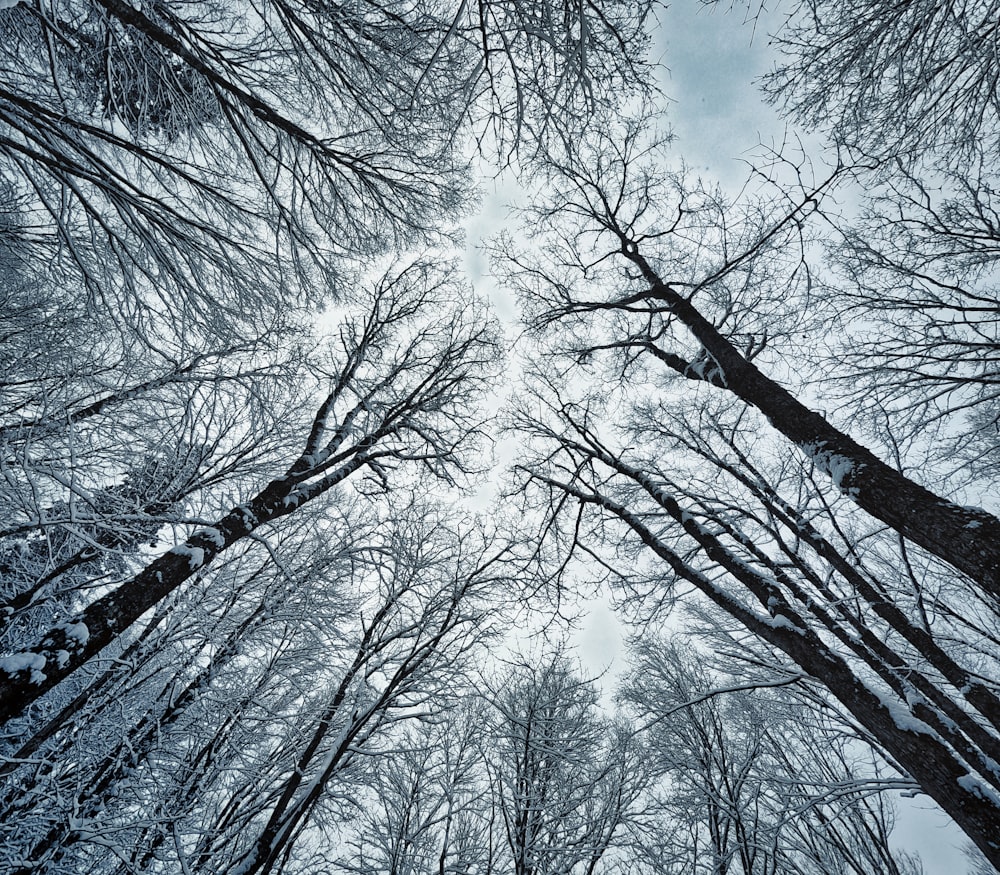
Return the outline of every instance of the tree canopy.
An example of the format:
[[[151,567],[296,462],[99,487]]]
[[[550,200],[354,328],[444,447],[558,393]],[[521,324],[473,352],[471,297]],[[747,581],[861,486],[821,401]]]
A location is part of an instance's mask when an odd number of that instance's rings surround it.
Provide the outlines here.
[[[818,149],[758,153],[741,192],[728,192],[685,169],[650,55],[660,27],[653,0],[232,2],[23,0],[0,3],[0,863],[6,872],[404,873],[551,875],[920,873],[920,858],[896,846],[894,793],[928,796],[967,837],[974,868],[1000,867],[1000,293],[998,17],[989,5],[792,2],[772,38],[773,67],[761,91]],[[463,222],[478,209],[486,174],[520,192],[520,210],[489,245],[493,281],[517,295],[520,325],[503,324],[461,268]],[[597,593],[614,604],[629,639],[612,676],[588,678],[571,643],[574,612]],[[757,8],[716,9],[734,35]],[[507,468],[493,458],[497,442],[515,450]],[[501,494],[484,510],[484,483]]]

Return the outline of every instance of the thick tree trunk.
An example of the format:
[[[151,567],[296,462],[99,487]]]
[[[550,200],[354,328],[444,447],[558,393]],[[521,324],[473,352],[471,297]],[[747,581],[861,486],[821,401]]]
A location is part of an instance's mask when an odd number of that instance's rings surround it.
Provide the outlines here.
[[[688,301],[657,275],[645,258],[629,247],[624,254],[641,270],[651,289],[633,297],[661,300],[691,332],[717,364],[727,390],[763,413],[775,428],[807,454],[852,501],[914,543],[949,563],[975,581],[996,604],[1000,604],[1000,520],[985,510],[957,505],[935,494],[904,476],[801,402],[751,363]]]
[[[89,606],[79,615],[53,629],[33,649],[0,659],[0,722],[19,716],[35,701],[122,634],[138,619],[197,572],[209,565],[217,555],[261,525],[275,521],[342,481],[368,461],[363,453],[355,456],[338,471],[307,487],[298,485],[300,478],[290,474],[273,481],[250,502],[233,509],[213,526],[199,532],[151,563],[134,578]]]

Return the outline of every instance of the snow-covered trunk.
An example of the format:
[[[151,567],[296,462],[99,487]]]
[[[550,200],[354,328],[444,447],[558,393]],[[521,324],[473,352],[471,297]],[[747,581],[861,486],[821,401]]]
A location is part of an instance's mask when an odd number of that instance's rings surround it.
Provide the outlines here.
[[[856,676],[846,662],[826,647],[815,633],[789,627],[770,625],[762,622],[756,632],[789,655],[805,670],[824,683],[838,701],[871,733],[879,745],[918,782],[925,793],[936,801],[996,867],[1000,869],[1000,798],[982,779],[971,772],[968,766],[939,736],[930,725],[912,716],[906,708],[880,696]]]
[[[299,479],[290,475],[274,480],[249,503],[234,508],[211,527],[198,532],[148,565],[132,579],[90,605],[79,615],[53,629],[34,648],[0,659],[0,720],[8,720],[22,713],[32,703],[112,642],[144,614],[200,570],[208,566],[217,555],[261,525],[277,520],[349,476],[367,462],[363,454],[354,457],[340,469],[307,489],[300,487],[290,501]]]
[[[801,402],[750,362],[685,298],[664,281],[634,248],[626,249],[626,256],[641,270],[650,287],[645,297],[662,301],[702,345],[721,370],[726,388],[746,403],[761,411],[778,431],[808,454],[848,498],[908,539],[962,571],[996,602],[1000,604],[1000,520],[983,509],[960,506],[935,494],[904,476]]]

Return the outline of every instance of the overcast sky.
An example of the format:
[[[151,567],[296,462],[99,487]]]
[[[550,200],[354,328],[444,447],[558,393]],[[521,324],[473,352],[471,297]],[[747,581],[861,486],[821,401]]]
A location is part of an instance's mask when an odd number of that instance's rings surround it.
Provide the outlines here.
[[[773,109],[766,105],[753,82],[771,66],[767,28],[778,16],[772,14],[759,20],[757,27],[745,22],[739,9],[727,13],[725,4],[707,7],[691,0],[682,0],[659,13],[660,29],[653,56],[661,65],[661,87],[671,103],[668,114],[676,137],[675,150],[693,170],[737,190],[747,176],[747,161],[760,145],[780,146],[785,127]]]

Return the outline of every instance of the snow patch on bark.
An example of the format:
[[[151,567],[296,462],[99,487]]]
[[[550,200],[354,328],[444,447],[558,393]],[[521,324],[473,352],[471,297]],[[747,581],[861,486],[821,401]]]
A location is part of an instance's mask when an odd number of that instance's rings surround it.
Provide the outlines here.
[[[31,684],[40,684],[45,681],[46,677],[43,670],[46,664],[46,659],[43,655],[31,652],[22,652],[0,658],[0,669],[10,676],[14,676],[23,671],[29,671]]]
[[[897,727],[903,731],[936,736],[935,732],[930,725],[916,717],[898,703],[879,692],[872,690],[873,694],[878,697],[882,705],[889,713]]]
[[[962,789],[974,796],[990,803],[1000,809],[1000,796],[980,779],[971,773],[969,773],[957,779],[957,782]]]
[[[184,544],[173,548],[170,552],[178,556],[187,557],[188,561],[189,569],[193,571],[201,567],[204,563],[204,550],[199,547],[195,547]]]
[[[64,633],[65,637],[77,647],[84,647],[88,642],[90,633],[86,624],[82,622],[68,623],[55,627]]]
[[[803,629],[797,626],[786,616],[780,614],[771,618],[767,621],[773,628],[784,629],[800,635],[806,634]]]
[[[692,528],[699,533],[705,533],[705,529],[697,520],[692,513],[682,509],[680,516],[680,521],[682,525],[688,528]]]
[[[286,496],[282,500],[284,508],[297,508],[304,497],[304,493],[297,487]]]
[[[859,490],[855,487],[845,487],[845,482],[850,480],[864,469],[864,464],[857,464],[849,458],[826,449],[827,441],[800,443],[800,448],[812,461],[817,468],[829,475],[834,485],[844,494],[852,498],[858,498]]]
[[[983,756],[982,761],[985,766],[986,771],[992,774],[993,778],[1000,778],[1000,765],[993,759],[991,757]]]
[[[686,369],[686,375],[709,382],[718,382],[724,389],[728,387],[724,372],[717,360],[706,351],[702,350],[697,359],[689,364]]]
[[[240,517],[244,525],[250,528],[254,527],[259,522],[256,516],[246,504],[236,506],[235,511]]]
[[[221,531],[214,527],[207,527],[196,532],[193,536],[203,539],[220,549],[226,546],[225,538]]]

